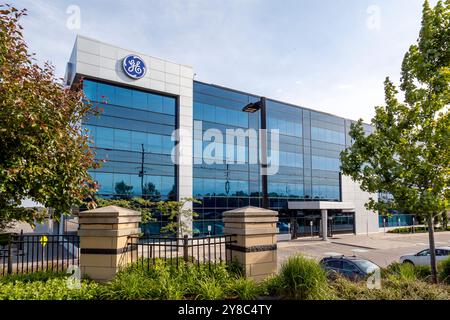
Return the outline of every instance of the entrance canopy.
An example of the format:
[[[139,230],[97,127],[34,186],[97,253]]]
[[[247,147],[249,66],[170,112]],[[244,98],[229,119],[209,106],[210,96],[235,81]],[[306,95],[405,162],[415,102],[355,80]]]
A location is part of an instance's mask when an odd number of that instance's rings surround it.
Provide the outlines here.
[[[350,211],[355,210],[355,205],[351,202],[337,202],[317,201],[288,201],[288,209],[299,210],[341,210]]]

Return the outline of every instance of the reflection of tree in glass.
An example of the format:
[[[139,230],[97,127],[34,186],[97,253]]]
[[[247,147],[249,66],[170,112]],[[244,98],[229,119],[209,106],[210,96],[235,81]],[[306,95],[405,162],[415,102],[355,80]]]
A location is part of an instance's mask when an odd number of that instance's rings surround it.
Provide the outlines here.
[[[160,193],[152,182],[148,182],[143,185],[143,198],[147,200],[151,200],[154,201],[160,198]]]
[[[176,201],[177,197],[176,187],[177,186],[173,185],[171,190],[168,195],[168,200],[172,201]]]
[[[122,199],[131,199],[133,187],[134,186],[128,185],[123,181],[122,181],[115,184],[115,198]]]

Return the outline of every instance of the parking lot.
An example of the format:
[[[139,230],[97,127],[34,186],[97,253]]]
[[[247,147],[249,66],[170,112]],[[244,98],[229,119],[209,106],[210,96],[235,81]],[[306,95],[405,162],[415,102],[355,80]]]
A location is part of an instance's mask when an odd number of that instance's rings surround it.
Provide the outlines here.
[[[304,238],[291,241],[278,243],[278,263],[279,267],[289,256],[301,253],[307,256],[318,259],[326,256],[337,255],[353,255],[365,258],[371,260],[382,267],[386,266],[393,262],[398,261],[399,257],[406,254],[416,253],[423,249],[428,248],[428,233],[399,235],[399,234],[378,233],[369,235],[337,235],[325,242],[316,237],[314,238]],[[450,232],[439,232],[435,234],[436,246],[450,246]]]

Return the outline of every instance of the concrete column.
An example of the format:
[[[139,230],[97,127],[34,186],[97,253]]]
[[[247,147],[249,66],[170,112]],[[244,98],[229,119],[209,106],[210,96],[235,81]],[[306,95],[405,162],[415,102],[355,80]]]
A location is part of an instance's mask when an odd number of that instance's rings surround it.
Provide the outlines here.
[[[223,213],[223,220],[225,225],[224,234],[234,234],[233,238],[236,242],[227,248],[227,255],[231,254],[231,258],[241,264],[244,268],[246,277],[256,281],[260,281],[275,273],[277,269],[277,235],[279,231],[276,225],[278,218],[278,212],[266,209],[254,207],[246,207],[228,211]]]
[[[328,241],[328,213],[326,209],[322,209],[321,211],[322,229],[322,237],[324,241]]]
[[[139,212],[115,206],[110,206],[82,212],[79,215],[79,229],[78,234],[80,237],[80,266],[82,274],[88,276],[92,279],[97,281],[104,282],[111,280],[121,268],[131,262],[131,251],[127,250],[128,246],[128,236],[138,236],[140,232],[139,223],[141,220],[141,215]]]

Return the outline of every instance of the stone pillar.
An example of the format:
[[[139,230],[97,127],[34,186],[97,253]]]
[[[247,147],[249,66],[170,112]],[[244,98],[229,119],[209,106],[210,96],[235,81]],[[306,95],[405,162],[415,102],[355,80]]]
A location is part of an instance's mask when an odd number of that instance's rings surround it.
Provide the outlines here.
[[[228,211],[223,213],[223,221],[225,225],[224,233],[235,235],[231,238],[236,241],[227,249],[227,255],[231,253],[232,259],[240,263],[244,268],[246,277],[258,281],[262,280],[277,272],[277,235],[279,231],[276,225],[278,218],[278,213],[275,211],[254,207],[246,207]]]
[[[115,206],[110,206],[82,212],[79,215],[79,229],[78,234],[80,237],[80,266],[82,274],[88,276],[95,281],[105,282],[112,279],[120,269],[131,262],[131,250],[128,250],[128,236],[138,236],[140,232],[139,224],[141,220],[141,215],[139,212]]]
[[[322,231],[322,237],[324,241],[328,241],[328,214],[327,209],[322,209],[321,212],[321,219],[322,227],[321,225]]]

